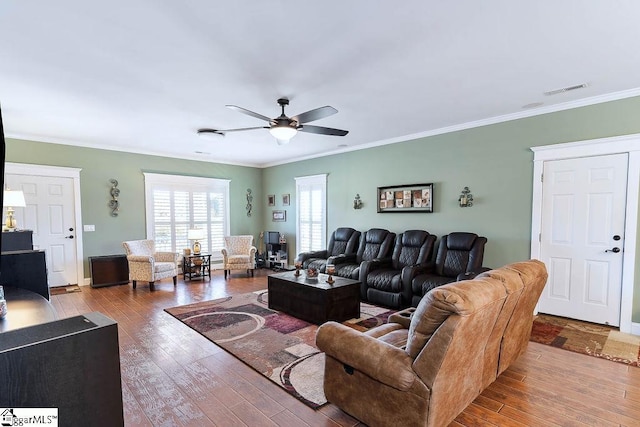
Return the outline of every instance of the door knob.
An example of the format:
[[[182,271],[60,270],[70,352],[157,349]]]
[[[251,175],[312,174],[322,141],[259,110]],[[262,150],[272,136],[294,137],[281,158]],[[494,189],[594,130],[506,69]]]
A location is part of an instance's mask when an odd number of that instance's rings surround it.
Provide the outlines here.
[[[70,239],[74,239],[74,236],[72,235],[68,236],[67,236],[64,238]]]
[[[614,235],[613,238],[614,241],[619,241],[621,239],[620,235]]]
[[[618,253],[620,252],[620,248],[616,247],[613,247],[615,248],[605,250],[605,252],[609,252]]]

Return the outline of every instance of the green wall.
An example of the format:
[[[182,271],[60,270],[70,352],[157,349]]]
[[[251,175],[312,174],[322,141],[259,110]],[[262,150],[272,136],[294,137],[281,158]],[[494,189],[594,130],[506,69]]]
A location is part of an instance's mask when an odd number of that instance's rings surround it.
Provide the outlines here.
[[[434,136],[406,142],[272,167],[265,169],[263,190],[265,194],[276,194],[279,205],[280,193],[292,193],[292,204],[288,209],[286,223],[271,223],[271,207],[264,211],[265,228],[284,232],[290,245],[289,256],[295,256],[295,177],[328,173],[328,233],[340,226],[349,226],[361,230],[378,227],[400,232],[410,229],[423,229],[439,236],[452,231],[471,231],[488,237],[484,265],[497,267],[511,262],[530,258],[530,249],[533,155],[528,147],[615,136],[640,132],[640,97],[637,97]],[[434,213],[376,213],[377,186],[434,182]],[[458,208],[457,200],[464,186],[470,187],[474,197],[474,207]],[[640,292],[635,292],[633,320],[640,323]],[[365,202],[362,210],[353,210],[352,201],[357,192]]]
[[[83,242],[85,262],[85,277],[89,276],[87,258],[92,256],[123,253],[122,241],[146,238],[144,186],[143,172],[161,173],[230,179],[230,228],[232,234],[253,234],[256,239],[262,228],[262,206],[255,201],[263,199],[260,185],[262,170],[254,168],[119,152],[28,141],[7,139],[6,162],[82,168],[80,173],[82,224],[95,224],[96,232],[83,232]],[[112,217],[108,205],[110,198],[110,178],[118,179],[120,209],[118,217]],[[254,207],[251,218],[246,215],[246,188],[251,188],[254,196]]]
[[[295,177],[328,173],[328,232],[340,226],[351,226],[361,231],[377,226],[399,232],[410,229],[424,229],[439,236],[457,230],[473,231],[489,238],[484,262],[488,266],[498,266],[530,257],[530,244],[533,155],[528,147],[640,133],[640,97],[635,97],[394,144],[261,169],[17,140],[7,140],[7,161],[81,168],[82,223],[96,225],[96,232],[83,233],[84,257],[122,252],[120,244],[124,240],[145,237],[145,222],[142,172],[169,173],[231,179],[231,233],[249,233],[255,236],[262,230],[280,231],[288,238],[290,259],[295,258]],[[376,213],[377,186],[434,182],[434,213]],[[110,217],[108,206],[110,177],[119,180],[121,210],[118,217]],[[463,186],[469,186],[474,196],[474,207],[461,209],[456,204]],[[254,199],[253,217],[247,218],[245,209],[247,188],[252,188]],[[271,212],[275,209],[287,209],[287,222],[271,222]],[[640,292],[634,292],[633,321],[640,322]],[[352,203],[356,193],[360,194],[365,204],[362,210],[353,210]],[[266,194],[276,194],[276,207],[267,207]],[[291,194],[291,206],[282,206],[282,194]]]

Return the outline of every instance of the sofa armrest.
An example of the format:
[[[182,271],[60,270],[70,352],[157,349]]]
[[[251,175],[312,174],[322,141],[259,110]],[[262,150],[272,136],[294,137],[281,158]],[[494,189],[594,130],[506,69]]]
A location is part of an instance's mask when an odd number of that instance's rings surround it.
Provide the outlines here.
[[[127,255],[127,260],[131,262],[139,262],[150,263],[154,263],[154,258],[153,256],[141,255]]]
[[[154,255],[156,261],[159,262],[172,262],[177,263],[178,261],[179,256],[177,253],[171,252],[156,252]]]
[[[376,380],[401,391],[407,391],[413,384],[417,376],[412,368],[413,359],[403,350],[369,336],[339,323],[330,321],[319,327],[316,336],[316,345],[329,356],[367,375]]]

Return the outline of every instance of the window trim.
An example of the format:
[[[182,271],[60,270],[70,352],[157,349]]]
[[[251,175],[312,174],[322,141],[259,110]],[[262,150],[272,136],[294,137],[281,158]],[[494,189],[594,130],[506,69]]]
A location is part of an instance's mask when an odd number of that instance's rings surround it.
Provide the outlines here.
[[[321,243],[326,246],[327,232],[327,188],[328,174],[320,174],[301,177],[295,177],[296,187],[296,253],[301,253],[302,249],[300,245],[301,241],[300,212],[300,201],[301,199],[300,194],[301,186],[308,185],[318,184],[322,186],[323,194],[322,201],[323,219],[322,217]]]
[[[145,192],[145,207],[146,239],[154,239],[153,228],[153,204],[151,195],[152,187],[156,185],[181,186],[198,187],[205,187],[209,189],[213,187],[224,188],[226,198],[225,203],[225,215],[226,219],[223,232],[226,237],[230,234],[230,222],[231,218],[230,211],[230,184],[231,180],[227,179],[201,177],[193,176],[162,174],[143,172]],[[175,251],[180,251],[177,247]]]

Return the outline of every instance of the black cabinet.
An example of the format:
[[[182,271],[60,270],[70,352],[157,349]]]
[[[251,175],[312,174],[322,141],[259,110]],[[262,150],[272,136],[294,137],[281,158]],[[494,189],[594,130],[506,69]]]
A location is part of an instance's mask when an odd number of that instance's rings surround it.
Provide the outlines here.
[[[0,349],[0,407],[7,408],[19,407],[58,408],[60,425],[69,426],[124,426],[123,405],[117,324],[111,319],[97,312],[1,333]]]
[[[115,255],[97,256],[89,257],[90,272],[91,278],[91,287],[99,287],[124,284],[129,284],[129,270],[126,255],[122,254],[120,255]]]
[[[0,255],[0,285],[5,285],[29,290],[49,299],[49,288],[47,278],[47,273],[45,255],[45,251],[39,251],[27,250],[25,251],[2,252]]]
[[[6,232],[1,232],[1,244],[0,248],[2,252],[11,251],[33,250],[33,238],[32,240],[33,230],[20,230],[22,231]]]

